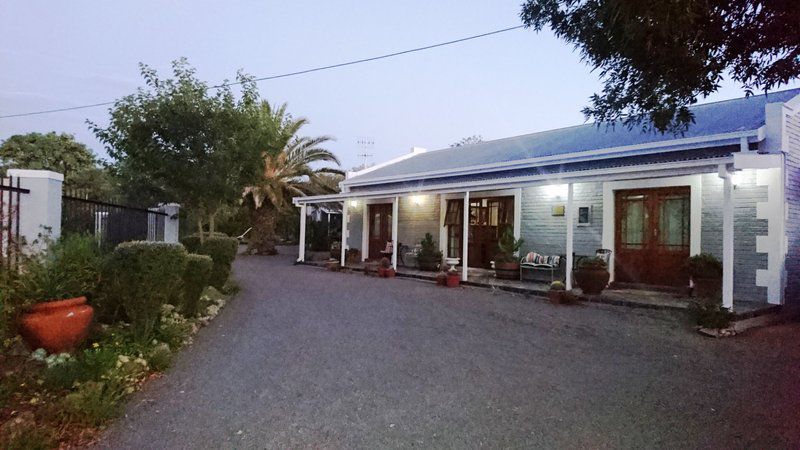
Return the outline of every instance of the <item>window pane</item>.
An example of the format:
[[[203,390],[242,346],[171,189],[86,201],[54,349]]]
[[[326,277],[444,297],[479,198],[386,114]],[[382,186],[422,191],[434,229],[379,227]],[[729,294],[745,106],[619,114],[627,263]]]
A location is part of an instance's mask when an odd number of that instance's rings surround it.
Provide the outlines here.
[[[644,210],[644,202],[642,198],[641,200],[630,201],[626,203],[625,214],[622,224],[622,235],[623,245],[629,248],[641,248],[644,242],[645,217]]]
[[[689,245],[689,199],[685,196],[673,196],[664,198],[660,206],[659,231],[659,244],[670,247],[676,250]]]
[[[380,237],[380,231],[381,221],[380,219],[381,217],[379,213],[374,213],[373,218],[371,230],[372,238],[376,239]]]

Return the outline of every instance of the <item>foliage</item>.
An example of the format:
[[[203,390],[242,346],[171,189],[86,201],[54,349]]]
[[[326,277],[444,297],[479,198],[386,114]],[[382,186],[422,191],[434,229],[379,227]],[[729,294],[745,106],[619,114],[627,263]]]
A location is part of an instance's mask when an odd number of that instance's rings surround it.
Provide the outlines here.
[[[207,284],[212,271],[213,262],[211,256],[190,253],[187,258],[187,263],[183,275],[183,280],[182,300],[181,304],[184,314],[188,317],[196,317],[198,310],[199,300],[203,290]]]
[[[95,161],[94,154],[83,144],[75,141],[74,136],[64,133],[57,135],[54,131],[46,134],[36,133],[30,133],[23,135],[14,135],[5,140],[0,147],[0,166],[11,168],[49,170],[63,174],[67,182],[80,170],[94,167]]]
[[[451,148],[460,147],[465,146],[472,145],[484,142],[482,135],[473,135],[461,139],[458,141],[450,145]]]
[[[598,270],[602,269],[607,270],[608,266],[607,262],[601,257],[594,256],[596,257],[589,257],[581,259],[578,264],[578,269]]]
[[[263,163],[258,140],[254,134],[258,96],[257,88],[251,77],[238,72],[236,79],[241,94],[238,100],[228,84],[212,88],[197,78],[195,71],[184,58],[172,63],[173,79],[160,79],[155,70],[144,64],[140,64],[140,71],[146,86],[118,100],[110,110],[110,124],[105,128],[90,122],[91,128],[115,161],[114,169],[129,191],[142,194],[140,200],[152,203],[175,201],[198,213],[199,231],[206,220],[214,232],[214,217],[221,207],[237,202],[244,186],[253,182],[260,172]]]
[[[417,257],[418,264],[422,270],[436,270],[441,262],[443,257],[443,253],[437,247],[433,239],[433,237],[430,233],[426,233],[423,240],[420,243],[420,250]]]
[[[151,369],[158,372],[162,372],[170,366],[172,361],[172,351],[169,345],[165,343],[158,343],[147,353],[146,358]]]
[[[517,254],[524,243],[524,239],[516,239],[514,235],[512,227],[505,227],[505,228],[498,241],[498,250],[499,252],[495,258],[495,262],[517,262]]]
[[[52,390],[69,389],[77,383],[98,379],[115,365],[117,358],[117,353],[110,348],[93,348],[80,351],[75,358],[67,354],[45,356],[42,349],[37,350],[32,357],[45,363],[46,367],[43,374],[44,386]],[[41,355],[36,354],[41,351]]]
[[[566,290],[566,287],[564,283],[560,281],[553,281],[550,285],[550,290],[554,290],[561,291]]]
[[[727,328],[732,320],[734,315],[729,309],[723,307],[719,299],[705,299],[696,299],[689,303],[688,311],[692,319],[699,325],[705,328],[716,329]]]
[[[188,337],[191,333],[192,329],[192,324],[176,310],[174,306],[169,304],[165,304],[161,306],[161,312],[158,326],[154,334],[156,340],[167,344],[170,348],[177,349],[181,348],[187,341]]]
[[[212,271],[209,280],[209,284],[219,289],[222,289],[230,274],[232,264],[238,251],[238,242],[236,239],[220,233],[204,233],[204,235],[196,234],[184,237],[181,241],[191,253],[210,256],[213,262]]]
[[[291,206],[291,197],[338,192],[338,183],[344,177],[340,170],[325,166],[313,167],[319,163],[332,163],[338,166],[340,161],[333,153],[322,146],[333,139],[329,136],[309,137],[298,135],[299,131],[310,122],[304,118],[293,118],[286,110],[288,105],[284,104],[274,109],[268,102],[263,101],[258,109],[258,141],[264,158],[263,172],[258,181],[244,190],[244,195],[253,209],[253,230],[249,245],[250,251],[263,254],[276,254],[274,246],[277,239],[275,233],[278,215],[297,214]]]
[[[687,271],[691,278],[695,279],[708,278],[721,278],[722,276],[723,269],[721,261],[714,256],[708,253],[701,253],[688,258],[685,266]]]
[[[119,317],[121,313],[129,320],[137,337],[143,339],[148,339],[155,330],[163,304],[167,303],[174,292],[179,289],[182,275],[186,265],[187,253],[183,245],[158,242],[135,241],[122,243],[115,248],[108,259],[104,272],[103,286],[104,300],[102,307],[107,309],[106,313],[107,317]]]
[[[800,1],[727,0],[697,1],[692,0],[656,1],[566,0],[527,0],[522,6],[521,17],[526,26],[539,30],[548,26],[560,37],[575,45],[585,61],[600,73],[605,85],[602,94],[592,96],[592,106],[583,109],[586,116],[599,122],[621,121],[632,127],[649,121],[657,130],[684,131],[694,119],[688,106],[718,90],[724,73],[729,72],[732,79],[741,84],[748,94],[758,90],[769,91],[800,76],[800,33],[785,31],[796,29],[800,10]]]

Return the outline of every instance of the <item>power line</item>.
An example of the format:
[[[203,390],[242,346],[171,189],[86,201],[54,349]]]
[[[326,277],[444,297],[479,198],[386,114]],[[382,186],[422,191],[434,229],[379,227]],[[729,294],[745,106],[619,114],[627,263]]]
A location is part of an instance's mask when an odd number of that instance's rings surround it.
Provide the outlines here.
[[[252,81],[256,82],[272,80],[300,75],[358,64],[375,61],[412,53],[460,43],[502,33],[519,29],[524,27],[524,25],[519,25],[485,33],[479,34],[444,42],[372,57],[296,71],[270,76],[254,78]],[[38,115],[54,113],[98,107],[111,105],[116,102],[114,101],[100,103],[38,111],[5,115],[1,115],[0,119]],[[241,84],[243,82],[233,82],[225,83],[210,87],[213,89]]]

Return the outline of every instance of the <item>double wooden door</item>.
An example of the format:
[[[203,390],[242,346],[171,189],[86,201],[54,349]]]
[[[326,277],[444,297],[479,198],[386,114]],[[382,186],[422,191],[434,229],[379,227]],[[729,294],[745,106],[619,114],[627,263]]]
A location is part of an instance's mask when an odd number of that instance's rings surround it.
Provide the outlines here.
[[[392,215],[393,205],[389,203],[387,204],[374,204],[368,205],[369,225],[369,259],[378,260],[383,256],[381,252],[385,250],[387,242],[392,241]]]
[[[615,192],[615,280],[621,282],[678,287],[688,285],[688,278],[684,266],[690,251],[690,187],[684,186],[653,189],[621,190]]]

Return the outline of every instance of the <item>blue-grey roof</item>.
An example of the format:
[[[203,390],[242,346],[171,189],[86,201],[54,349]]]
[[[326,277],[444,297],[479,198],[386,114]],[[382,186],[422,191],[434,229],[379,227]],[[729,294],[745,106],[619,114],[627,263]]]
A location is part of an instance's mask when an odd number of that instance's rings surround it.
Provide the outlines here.
[[[509,162],[531,158],[566,155],[577,152],[659,142],[667,143],[671,140],[715,135],[740,131],[756,130],[765,124],[765,104],[787,101],[800,94],[800,88],[772,93],[693,106],[695,121],[684,134],[679,135],[645,132],[638,128],[630,130],[622,125],[614,128],[587,124],[490,141],[477,144],[428,152],[391,164],[352,178],[360,182],[385,177],[412,175],[418,173],[462,168],[487,164]]]

